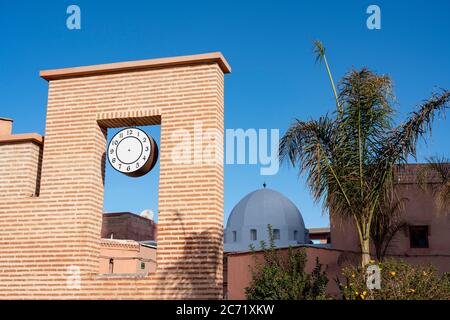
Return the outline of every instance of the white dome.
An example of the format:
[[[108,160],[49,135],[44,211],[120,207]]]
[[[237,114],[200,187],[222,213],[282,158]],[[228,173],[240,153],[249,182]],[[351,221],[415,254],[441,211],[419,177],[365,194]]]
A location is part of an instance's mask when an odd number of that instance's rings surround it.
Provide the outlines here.
[[[258,250],[261,239],[268,243],[268,236],[267,227],[270,223],[274,231],[274,237],[280,239],[276,239],[275,244],[278,247],[285,247],[308,242],[308,237],[305,231],[305,226],[300,212],[294,203],[280,193],[273,190],[264,188],[255,191],[245,196],[233,209],[228,219],[225,231],[225,251],[249,251],[249,244],[253,244]]]

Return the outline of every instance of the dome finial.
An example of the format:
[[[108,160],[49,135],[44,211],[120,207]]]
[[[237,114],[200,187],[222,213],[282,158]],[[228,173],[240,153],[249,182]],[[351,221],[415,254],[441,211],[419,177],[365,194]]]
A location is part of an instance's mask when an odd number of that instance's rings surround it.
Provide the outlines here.
[[[263,183],[263,188],[266,188],[266,182]]]

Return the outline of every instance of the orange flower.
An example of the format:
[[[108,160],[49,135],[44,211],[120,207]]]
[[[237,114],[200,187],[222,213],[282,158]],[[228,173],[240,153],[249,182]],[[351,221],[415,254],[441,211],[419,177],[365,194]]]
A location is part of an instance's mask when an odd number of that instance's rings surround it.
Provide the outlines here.
[[[392,277],[396,276],[396,272],[395,271],[391,271],[393,272],[390,272],[390,274]]]

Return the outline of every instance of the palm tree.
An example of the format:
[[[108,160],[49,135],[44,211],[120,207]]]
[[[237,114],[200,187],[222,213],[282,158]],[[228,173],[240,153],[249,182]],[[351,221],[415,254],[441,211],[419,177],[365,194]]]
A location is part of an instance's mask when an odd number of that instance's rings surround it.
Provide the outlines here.
[[[353,70],[344,76],[340,83],[337,105],[340,111],[325,115],[316,120],[303,121],[298,119],[291,125],[280,141],[280,161],[289,160],[293,166],[299,163],[299,172],[307,176],[307,183],[316,201],[323,200],[324,209],[328,209],[331,217],[350,218],[354,220],[361,248],[361,262],[364,267],[370,259],[370,233],[374,217],[380,205],[394,190],[393,170],[396,165],[404,163],[410,155],[415,157],[417,140],[431,130],[432,118],[449,108],[450,90],[433,95],[430,99],[419,106],[419,110],[410,114],[404,122],[394,128],[392,121],[394,110],[392,106],[395,100],[392,90],[392,80],[386,75],[378,75],[365,68],[358,70]]]
[[[439,157],[435,156],[427,159],[427,163],[419,170],[418,175],[418,182],[421,187],[425,190],[431,187],[432,194],[436,197],[436,201],[437,207],[440,212],[448,210],[450,207],[450,159],[443,157]]]

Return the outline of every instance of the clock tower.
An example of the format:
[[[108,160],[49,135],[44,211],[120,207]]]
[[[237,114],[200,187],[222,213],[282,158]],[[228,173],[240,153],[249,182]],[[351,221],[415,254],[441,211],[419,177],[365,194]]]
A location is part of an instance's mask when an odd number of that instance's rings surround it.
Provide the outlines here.
[[[21,170],[20,177],[30,182],[30,193],[0,193],[0,239],[5,239],[0,250],[0,297],[43,299],[221,299],[223,295],[223,174],[224,74],[231,72],[229,65],[220,52],[196,55],[115,63],[41,71],[40,76],[48,81],[49,87],[45,139],[27,138],[36,150],[36,156],[29,159],[37,170]],[[133,177],[142,175],[150,170],[159,160],[157,259],[157,270],[148,274],[109,277],[99,274],[99,268],[105,175],[105,166],[109,161],[116,170]],[[202,141],[200,148],[219,150],[215,162],[187,164],[173,161],[172,151],[181,143],[173,138],[173,133],[180,129],[193,137],[195,124],[201,118],[204,130],[215,131],[214,139]],[[155,141],[137,127],[160,125],[159,153]],[[112,128],[124,128],[112,138],[112,143],[107,144],[108,131]],[[9,144],[0,155],[4,157],[11,154]],[[6,182],[5,189],[12,188]]]

